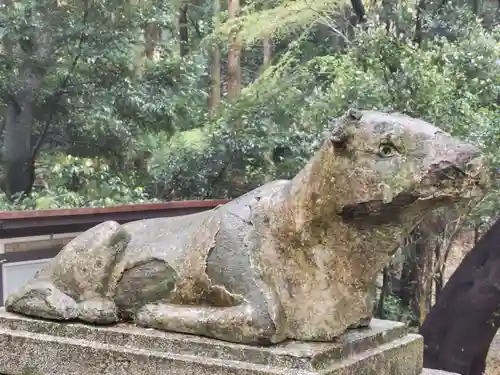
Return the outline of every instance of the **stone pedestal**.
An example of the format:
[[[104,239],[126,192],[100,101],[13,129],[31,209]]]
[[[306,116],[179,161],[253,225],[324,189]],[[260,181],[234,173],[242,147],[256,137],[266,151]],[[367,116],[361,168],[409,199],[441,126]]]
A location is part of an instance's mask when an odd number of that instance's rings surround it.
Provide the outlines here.
[[[0,374],[14,375],[212,375],[419,375],[422,370],[423,341],[419,335],[407,334],[402,323],[374,320],[369,328],[352,330],[342,336],[335,343],[315,343],[289,342],[271,347],[255,347],[228,343],[194,336],[169,333],[127,325],[100,327],[70,323],[58,323],[33,319],[7,313],[2,309],[0,315]]]

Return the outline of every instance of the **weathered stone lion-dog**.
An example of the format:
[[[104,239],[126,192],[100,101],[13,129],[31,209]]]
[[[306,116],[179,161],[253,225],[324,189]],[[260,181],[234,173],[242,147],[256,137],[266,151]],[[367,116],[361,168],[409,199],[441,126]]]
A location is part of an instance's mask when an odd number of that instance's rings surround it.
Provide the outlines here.
[[[61,321],[78,320],[99,325],[131,320],[139,326],[209,337],[237,343],[268,345],[286,340],[331,341],[348,328],[366,326],[372,317],[372,297],[376,276],[395,251],[403,235],[412,229],[428,210],[456,201],[480,196],[488,185],[486,165],[477,148],[454,138],[429,123],[402,115],[352,109],[331,124],[319,149],[305,166],[293,179],[270,182],[224,205],[205,212],[179,217],[142,220],[121,225],[111,221],[105,222],[76,237],[43,269],[19,291],[9,296],[5,304],[7,311]]]

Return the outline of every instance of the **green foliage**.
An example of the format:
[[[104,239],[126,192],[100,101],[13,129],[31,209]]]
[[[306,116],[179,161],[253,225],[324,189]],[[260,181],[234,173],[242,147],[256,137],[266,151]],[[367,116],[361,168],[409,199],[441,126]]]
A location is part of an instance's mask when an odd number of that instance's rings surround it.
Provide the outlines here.
[[[149,131],[166,131],[172,133],[201,126],[204,119],[207,94],[200,86],[200,80],[206,75],[204,67],[206,63],[204,56],[192,56],[182,59],[178,57],[173,58],[165,55],[157,63],[149,62],[148,67],[143,73],[122,97],[119,103],[122,117],[131,123],[136,124]]]
[[[13,7],[0,15],[1,37],[17,47],[0,52],[0,115],[9,102],[9,95],[20,90],[24,66],[42,70],[41,88],[37,94],[36,136],[50,111],[56,111],[47,138],[50,149],[84,158],[60,163],[61,171],[51,169],[51,182],[43,191],[39,189],[22,205],[36,207],[36,200],[46,195],[51,203],[39,203],[40,207],[51,206],[111,204],[99,198],[103,194],[114,202],[139,201],[149,198],[174,199],[232,197],[274,178],[290,178],[313,152],[329,118],[338,116],[349,107],[398,111],[433,122],[455,135],[478,143],[491,160],[494,168],[500,168],[500,157],[496,151],[500,141],[500,31],[498,27],[487,27],[468,11],[455,6],[428,13],[424,21],[424,42],[420,45],[414,44],[415,11],[412,5],[402,3],[392,12],[389,27],[381,9],[373,9],[368,27],[356,28],[341,23],[339,12],[345,3],[331,2],[276,1],[272,3],[248,2],[236,24],[226,22],[219,32],[228,36],[237,25],[241,40],[249,45],[243,68],[247,82],[238,101],[222,102],[215,118],[206,107],[208,87],[208,53],[193,42],[190,55],[180,58],[178,51],[176,12],[181,3],[162,1],[132,7],[109,0],[89,3],[76,0],[59,6],[52,12],[53,3],[22,1],[20,8]],[[190,37],[200,39],[211,31],[212,3],[199,1],[190,6],[191,24]],[[143,59],[142,25],[153,21],[163,27],[163,37],[157,49],[160,59],[148,62]],[[54,52],[38,57],[23,50],[21,40],[33,40],[33,29],[39,35],[48,35]],[[261,37],[274,36],[273,64],[263,72],[256,71],[261,63]],[[97,156],[106,158],[108,170],[94,169],[85,173],[84,163]],[[90,190],[70,187],[68,177],[76,168]],[[493,191],[483,204],[481,212],[492,212],[497,206],[497,192]],[[132,163],[146,154],[152,155],[147,168],[139,171]],[[57,110],[50,102],[68,76]],[[27,15],[27,10],[41,9],[36,18]],[[135,171],[125,178],[120,171]],[[138,193],[134,186],[143,186],[144,190]],[[222,74],[225,78],[226,66],[223,61]]]
[[[155,49],[162,58],[156,61],[144,62],[141,56],[144,50],[144,43],[141,39],[141,27],[153,18],[159,26],[170,27],[177,21],[172,15],[172,5],[168,2],[137,6],[111,0],[101,2],[73,0],[60,2],[22,0],[15,2],[16,6],[6,6],[0,15],[0,30],[4,48],[0,48],[0,116],[7,106],[24,99],[28,76],[37,81],[34,120],[34,135],[40,134],[45,123],[50,124],[47,140],[50,145],[73,154],[84,156],[108,155],[119,158],[124,156],[132,138],[146,130],[173,132],[201,125],[203,104],[206,99],[205,88],[202,84],[205,73],[205,59],[203,55],[196,55],[181,60],[170,39],[164,38]]]
[[[416,320],[416,317],[410,312],[407,309],[402,303],[400,298],[394,295],[390,294],[385,297],[384,301],[383,312],[383,316],[378,318],[390,320],[395,321],[412,322]]]
[[[57,154],[40,161],[46,165],[37,169],[40,176],[39,186],[35,186],[34,192],[28,197],[22,200],[10,202],[0,195],[0,210],[20,210],[29,209],[33,210],[87,207],[103,207],[121,204],[150,202],[154,200],[148,198],[143,187],[138,186],[134,176],[120,176],[113,172],[108,165],[97,159],[81,158]]]
[[[222,26],[219,32],[225,39],[230,38],[233,33],[237,32],[241,41],[249,45],[261,40],[264,37],[273,37],[278,38],[286,36],[293,32],[300,31],[311,27],[318,22],[320,22],[347,4],[349,2],[337,0],[323,0],[319,1],[315,0],[308,1],[304,0],[286,0],[268,4],[268,7],[262,9],[260,2],[251,2],[244,7],[238,19],[226,21]]]
[[[290,47],[288,54],[256,82],[243,91],[241,100],[224,113],[225,121],[230,124],[238,118],[247,136],[254,135],[259,144],[271,147],[282,141],[290,145],[290,139],[297,135],[304,142],[303,133],[316,135],[329,116],[337,116],[349,107],[398,111],[433,122],[456,135],[479,144],[490,158],[495,166],[499,165],[497,149],[500,135],[498,98],[500,94],[500,36],[498,28],[491,31],[484,29],[476,19],[468,21],[466,29],[453,41],[437,37],[418,47],[409,39],[387,31],[384,25],[372,27],[365,31],[359,30],[351,47],[345,54],[332,56],[317,56],[305,62],[301,61],[300,40]]]

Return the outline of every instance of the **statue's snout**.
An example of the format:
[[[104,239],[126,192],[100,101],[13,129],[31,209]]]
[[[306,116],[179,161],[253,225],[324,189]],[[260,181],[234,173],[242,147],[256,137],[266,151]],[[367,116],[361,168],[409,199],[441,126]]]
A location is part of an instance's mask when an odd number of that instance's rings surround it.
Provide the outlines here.
[[[435,161],[429,165],[426,180],[428,182],[436,187],[453,187],[457,189],[457,193],[468,197],[482,194],[490,186],[489,169],[488,163],[477,147],[466,144],[462,144],[456,148],[453,153],[449,153],[440,159]]]

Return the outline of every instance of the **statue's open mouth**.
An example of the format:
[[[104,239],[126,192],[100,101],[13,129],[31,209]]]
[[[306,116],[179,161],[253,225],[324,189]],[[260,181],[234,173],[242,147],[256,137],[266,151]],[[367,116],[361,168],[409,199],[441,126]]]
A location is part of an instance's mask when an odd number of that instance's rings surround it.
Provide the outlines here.
[[[450,191],[440,191],[429,195],[421,196],[409,193],[402,193],[398,195],[390,202],[384,202],[381,200],[377,200],[344,206],[339,215],[345,221],[357,221],[363,219],[368,219],[373,224],[381,224],[387,222],[397,221],[400,213],[404,212],[404,208],[411,206],[418,202],[422,203],[420,211],[424,212],[439,206],[444,206],[464,200],[475,198],[483,194],[483,190],[479,187],[471,187],[461,192],[452,188]]]
[[[381,200],[377,200],[344,206],[339,214],[344,220],[348,221],[368,217],[383,217],[393,215],[396,208],[400,208],[409,206],[418,200],[420,197],[407,193],[401,193],[394,198],[391,202],[386,203]]]

